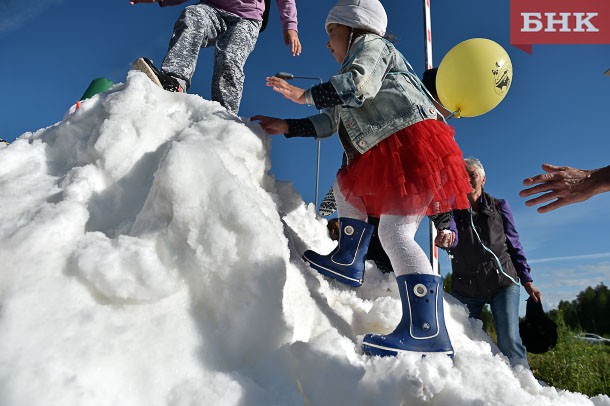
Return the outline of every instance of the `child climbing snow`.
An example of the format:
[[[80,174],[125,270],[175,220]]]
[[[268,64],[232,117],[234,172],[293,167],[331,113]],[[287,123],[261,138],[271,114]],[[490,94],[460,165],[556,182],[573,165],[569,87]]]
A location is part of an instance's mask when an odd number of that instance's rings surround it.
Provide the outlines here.
[[[452,127],[436,119],[438,112],[423,91],[421,83],[404,58],[384,36],[387,23],[386,11],[378,0],[339,0],[329,13],[325,25],[329,38],[327,46],[341,68],[329,81],[306,90],[295,87],[278,78],[267,78],[267,84],[292,102],[311,104],[324,111],[320,114],[303,119],[281,119],[264,116],[253,117],[268,134],[284,134],[288,137],[304,136],[327,137],[337,131],[348,158],[348,164],[339,170],[334,187],[340,223],[340,236],[337,248],[326,256],[307,250],[303,257],[316,271],[351,286],[360,286],[363,280],[364,258],[373,228],[366,220],[368,215],[380,218],[378,230],[380,241],[394,268],[402,302],[403,319],[390,335],[367,334],[363,342],[363,352],[373,355],[395,355],[402,351],[454,354],[444,322],[442,279],[434,274],[426,255],[414,238],[422,216],[447,212],[454,208],[468,208],[467,192],[471,189],[460,149],[454,141]]]
[[[186,7],[176,22],[167,53],[159,71],[148,58],[139,58],[134,62],[132,69],[143,71],[158,85],[169,91],[184,92],[188,90],[198,59],[200,48],[215,46],[211,98],[233,113],[237,114],[241,101],[245,77],[244,68],[246,60],[254,48],[262,25],[266,5],[264,0],[206,0]],[[288,45],[293,56],[298,56],[302,50],[297,29],[297,12],[295,0],[276,0],[284,32],[284,42]],[[131,0],[131,4],[142,3],[157,3],[162,7],[182,4],[188,0]]]

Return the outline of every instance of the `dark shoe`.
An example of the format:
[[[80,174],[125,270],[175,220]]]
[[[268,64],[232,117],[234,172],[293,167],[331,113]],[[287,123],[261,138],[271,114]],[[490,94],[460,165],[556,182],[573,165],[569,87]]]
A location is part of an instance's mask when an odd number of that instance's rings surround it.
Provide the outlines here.
[[[146,74],[149,79],[165,90],[172,92],[186,92],[186,89],[181,85],[177,79],[157,69],[149,58],[139,58],[133,63],[130,69],[140,71]]]

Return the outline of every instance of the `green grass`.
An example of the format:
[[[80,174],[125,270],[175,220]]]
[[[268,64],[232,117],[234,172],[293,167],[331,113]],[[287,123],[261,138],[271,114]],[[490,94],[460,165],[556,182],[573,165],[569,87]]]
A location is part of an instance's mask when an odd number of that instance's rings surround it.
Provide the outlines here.
[[[589,344],[573,337],[579,332],[572,331],[566,326],[561,317],[558,317],[558,343],[554,349],[544,354],[528,354],[530,366],[535,377],[557,388],[582,393],[588,396],[595,396],[599,394],[610,395],[610,345],[603,345]]]
[[[528,353],[529,364],[535,377],[556,388],[584,394],[591,397],[601,394],[610,395],[610,345],[589,344],[574,337],[579,331],[570,330],[559,313],[555,321],[558,326],[558,343],[554,349],[544,354],[534,354]],[[496,342],[496,333],[492,315],[487,306],[481,315],[486,333]]]

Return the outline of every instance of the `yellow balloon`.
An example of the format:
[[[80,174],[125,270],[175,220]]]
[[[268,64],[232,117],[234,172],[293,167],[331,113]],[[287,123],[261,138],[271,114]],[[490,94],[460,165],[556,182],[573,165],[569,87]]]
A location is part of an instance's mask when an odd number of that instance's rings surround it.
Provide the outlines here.
[[[473,117],[486,113],[496,107],[503,99],[509,90],[512,80],[513,70],[511,61],[506,51],[498,44],[491,40],[483,38],[474,38],[462,42],[452,48],[445,56],[439,65],[436,80],[437,93],[442,104],[458,117]]]

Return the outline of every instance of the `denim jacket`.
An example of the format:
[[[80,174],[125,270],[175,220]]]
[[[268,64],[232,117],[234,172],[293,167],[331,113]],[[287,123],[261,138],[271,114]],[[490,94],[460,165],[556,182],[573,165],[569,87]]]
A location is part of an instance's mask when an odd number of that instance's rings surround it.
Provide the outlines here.
[[[308,117],[313,123],[318,137],[322,138],[330,136],[338,130],[339,122],[343,123],[352,147],[362,154],[392,134],[415,123],[427,119],[436,119],[437,111],[426,95],[419,90],[419,79],[409,71],[406,63],[402,56],[390,42],[374,34],[367,34],[357,38],[353,43],[339,72],[329,79],[343,104],[323,110],[321,114]]]

